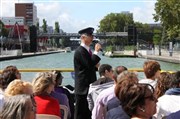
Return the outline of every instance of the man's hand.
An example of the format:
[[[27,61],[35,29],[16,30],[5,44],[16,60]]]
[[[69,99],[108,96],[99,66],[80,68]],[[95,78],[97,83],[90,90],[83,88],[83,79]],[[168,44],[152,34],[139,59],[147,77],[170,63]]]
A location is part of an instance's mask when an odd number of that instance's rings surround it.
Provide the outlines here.
[[[95,47],[95,51],[98,52],[101,50],[101,45],[98,43],[96,43]]]
[[[97,63],[96,65],[96,69],[97,67],[99,70],[100,63]]]

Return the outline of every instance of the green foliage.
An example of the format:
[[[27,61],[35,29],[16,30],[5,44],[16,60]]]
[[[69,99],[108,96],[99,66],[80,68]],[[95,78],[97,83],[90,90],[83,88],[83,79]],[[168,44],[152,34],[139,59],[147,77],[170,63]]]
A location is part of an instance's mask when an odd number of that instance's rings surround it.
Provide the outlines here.
[[[156,21],[160,21],[165,29],[169,38],[170,39],[180,36],[180,0],[157,0],[156,5],[155,3],[155,8],[156,14],[154,14],[154,18]]]
[[[47,22],[44,18],[43,20],[43,25],[42,26],[44,34],[45,33],[47,33]]]
[[[126,46],[125,45],[124,50],[133,50],[137,47],[135,46],[131,45],[133,46]]]
[[[103,18],[100,22],[100,24],[98,32],[122,32],[124,31],[124,27],[134,23],[132,14],[130,13],[131,14],[117,13],[111,13],[109,14]]]
[[[55,22],[55,32],[58,33],[60,32],[59,27],[60,29],[59,22]]]
[[[156,29],[154,31],[153,42],[156,46],[157,45],[159,44],[161,40],[161,35],[162,37],[161,33],[162,34],[160,30]]]
[[[37,30],[39,30],[39,22],[37,22],[36,25]]]
[[[106,47],[106,51],[113,51],[114,49],[112,45]]]
[[[0,36],[7,37],[8,37],[9,31],[9,30],[5,28],[3,23],[0,19],[0,27],[1,31],[0,32]]]
[[[64,47],[68,47],[70,42],[71,42],[70,39],[66,38],[62,38],[61,41],[61,45]]]

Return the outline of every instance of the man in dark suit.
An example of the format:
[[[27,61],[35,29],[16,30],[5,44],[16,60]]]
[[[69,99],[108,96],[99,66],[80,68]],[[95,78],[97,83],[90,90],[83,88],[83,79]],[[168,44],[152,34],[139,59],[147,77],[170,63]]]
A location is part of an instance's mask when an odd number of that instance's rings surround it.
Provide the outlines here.
[[[81,35],[80,40],[81,38],[81,44],[76,50],[74,54],[74,61],[75,79],[75,95],[76,99],[75,112],[75,119],[91,119],[91,112],[88,108],[87,96],[89,88],[89,85],[93,82],[97,80],[96,75],[96,71],[99,65],[100,58],[98,55],[99,50],[100,52],[101,46],[98,42],[95,46],[95,50],[93,54],[92,53],[90,49],[90,44],[92,43],[93,39],[93,34],[94,28],[90,27],[83,29],[78,32]]]

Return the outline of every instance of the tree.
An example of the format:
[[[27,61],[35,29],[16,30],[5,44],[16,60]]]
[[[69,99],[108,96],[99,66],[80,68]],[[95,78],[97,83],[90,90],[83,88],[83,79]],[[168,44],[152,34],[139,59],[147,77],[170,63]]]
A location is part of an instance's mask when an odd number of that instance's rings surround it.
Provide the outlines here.
[[[100,24],[98,32],[123,32],[124,30],[125,26],[127,26],[134,23],[133,18],[131,13],[127,14],[123,13],[111,13],[109,14],[103,18],[100,22]]]
[[[180,36],[180,0],[157,0],[156,5],[155,3],[155,8],[156,14],[154,14],[154,17],[155,21],[159,21],[163,24],[162,25],[166,31],[168,36],[170,39]]]
[[[9,31],[9,30],[5,28],[3,23],[0,19],[0,28],[1,32],[0,30],[0,36],[7,37],[8,37]]]
[[[47,22],[44,18],[43,20],[43,25],[42,26],[44,34],[45,33],[47,33]]]
[[[154,31],[153,42],[155,45],[159,45],[159,44],[161,40],[161,31],[156,29]]]
[[[55,22],[55,32],[58,33],[61,31],[58,29],[60,29],[59,22]]]
[[[69,38],[63,38],[62,37],[61,42],[62,47],[68,47],[71,42]]]
[[[123,32],[127,26],[132,24],[134,23],[132,13],[111,13],[107,15],[100,21],[100,23],[99,28],[97,32]],[[106,43],[107,45],[114,44],[119,45],[117,44],[122,44],[122,40],[123,42],[125,38],[124,39],[120,38],[109,38],[111,39],[106,39]]]
[[[39,22],[37,22],[36,25],[37,31],[39,31]]]
[[[59,27],[60,29],[59,22],[55,22],[55,33],[59,33],[60,32]],[[55,42],[57,45],[57,47],[60,47],[59,38],[55,38]]]
[[[153,35],[154,33],[153,38],[153,42],[154,44],[159,46],[159,56],[161,56],[161,50],[162,42],[163,42],[165,38],[164,39],[165,34],[164,36],[164,29],[163,31],[158,29],[154,29],[154,31]]]

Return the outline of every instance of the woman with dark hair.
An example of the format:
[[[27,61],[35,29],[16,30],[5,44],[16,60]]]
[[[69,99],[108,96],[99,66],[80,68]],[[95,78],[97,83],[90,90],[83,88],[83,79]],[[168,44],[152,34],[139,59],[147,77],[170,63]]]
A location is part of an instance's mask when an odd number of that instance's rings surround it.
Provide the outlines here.
[[[157,84],[155,88],[155,92],[156,98],[158,98],[162,96],[162,94],[163,96],[166,91],[166,89],[167,91],[170,87],[172,76],[169,72],[161,72],[159,77],[157,78],[158,80],[157,79]]]
[[[126,85],[121,85],[119,88],[119,92],[116,88],[117,91],[115,91],[116,95],[121,102],[122,109],[129,115],[131,119],[148,119],[152,118],[152,117],[156,112],[156,104],[157,100],[154,95],[154,89],[151,85],[147,84],[134,84],[130,83]]]
[[[8,66],[3,70],[1,75],[0,76],[0,112],[4,101],[4,90],[6,89],[10,82],[11,82],[16,79],[21,79],[21,75],[18,70],[16,66],[15,66],[9,65],[11,66]]]
[[[8,85],[10,82],[16,79],[21,79],[21,75],[19,71],[16,66],[15,66],[9,65],[11,66],[8,66],[3,70],[1,76],[2,74],[2,85],[1,83],[2,86],[3,91]]]
[[[166,91],[164,95],[159,98],[158,97],[157,110],[157,114],[156,112],[155,117],[157,117],[157,119],[159,119],[165,116],[167,116],[172,113],[174,113],[180,110],[180,105],[179,107],[180,101],[180,71],[178,71],[172,74],[172,78],[170,84],[170,88]]]
[[[54,91],[52,91],[50,95],[58,100],[61,105],[65,105],[68,109],[68,119],[70,119],[72,117],[71,114],[71,112],[73,116],[74,110],[74,102],[72,102],[70,95],[70,94],[67,89],[63,88],[65,87],[61,85],[62,83],[62,79],[64,78],[61,73],[60,71],[54,71],[52,72],[55,76],[55,82]],[[62,116],[64,115],[62,110]]]

